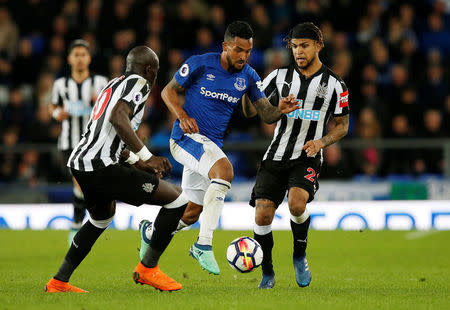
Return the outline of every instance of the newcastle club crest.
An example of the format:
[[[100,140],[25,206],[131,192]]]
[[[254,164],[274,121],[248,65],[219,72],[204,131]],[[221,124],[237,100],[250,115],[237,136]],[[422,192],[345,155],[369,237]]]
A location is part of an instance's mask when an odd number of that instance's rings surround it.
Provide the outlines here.
[[[317,87],[316,96],[320,98],[325,98],[327,94],[328,90],[327,84],[324,81],[322,84]]]

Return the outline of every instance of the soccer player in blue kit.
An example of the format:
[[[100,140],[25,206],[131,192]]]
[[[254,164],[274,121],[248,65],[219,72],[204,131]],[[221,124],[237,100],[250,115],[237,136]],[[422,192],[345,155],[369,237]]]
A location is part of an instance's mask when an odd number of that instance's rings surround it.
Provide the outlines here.
[[[213,274],[219,274],[220,270],[212,250],[213,233],[217,226],[226,195],[233,179],[233,167],[222,149],[224,134],[234,110],[242,102],[243,115],[250,118],[258,113],[265,122],[270,123],[276,122],[281,116],[297,109],[296,100],[291,96],[281,99],[278,108],[270,104],[261,88],[261,82],[257,73],[246,63],[253,46],[252,40],[253,32],[249,24],[241,21],[235,21],[228,26],[224,38],[222,53],[210,53],[190,57],[176,73],[174,77],[163,90],[161,95],[169,110],[177,116],[170,138],[170,147],[173,157],[184,166],[182,181],[182,187],[190,201],[186,210],[178,226],[178,230],[195,223],[203,211],[198,240],[190,248],[190,255],[196,259],[203,268]],[[143,220],[140,227],[141,241],[141,256],[145,251],[151,231],[151,222]],[[185,94],[184,105],[179,99],[179,94]],[[241,100],[245,93],[249,100]]]

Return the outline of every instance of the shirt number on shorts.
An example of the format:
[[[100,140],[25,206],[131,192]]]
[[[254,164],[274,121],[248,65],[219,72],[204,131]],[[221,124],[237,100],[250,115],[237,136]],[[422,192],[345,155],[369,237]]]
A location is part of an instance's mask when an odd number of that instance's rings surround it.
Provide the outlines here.
[[[308,170],[306,171],[310,174],[304,176],[306,179],[312,182],[315,182],[313,178],[316,176],[316,173],[314,169],[310,167],[306,169]]]

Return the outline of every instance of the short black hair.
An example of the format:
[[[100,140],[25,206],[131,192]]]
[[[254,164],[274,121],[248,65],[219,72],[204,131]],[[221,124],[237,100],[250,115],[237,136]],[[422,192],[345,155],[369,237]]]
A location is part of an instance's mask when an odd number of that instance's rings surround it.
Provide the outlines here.
[[[85,47],[90,53],[90,46],[88,42],[82,39],[77,39],[73,41],[72,41],[69,46],[68,50],[68,54],[70,54],[72,50],[76,47]]]
[[[239,37],[247,40],[253,37],[253,31],[251,27],[247,22],[241,21],[235,21],[231,23],[230,23],[225,31],[224,40],[227,41],[234,39],[235,37]]]

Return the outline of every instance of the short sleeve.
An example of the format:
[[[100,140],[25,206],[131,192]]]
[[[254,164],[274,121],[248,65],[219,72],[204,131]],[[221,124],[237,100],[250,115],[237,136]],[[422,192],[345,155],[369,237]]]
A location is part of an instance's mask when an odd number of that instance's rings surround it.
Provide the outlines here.
[[[262,85],[262,87],[269,101],[272,105],[276,106],[278,105],[279,97],[278,90],[276,86],[276,79],[278,71],[278,69],[277,69],[273,71],[263,80]]]
[[[262,98],[265,98],[266,96],[263,90],[263,84],[260,79],[259,75],[252,69],[250,69],[248,75],[249,73],[249,86],[247,92],[247,94],[249,98],[252,102],[254,102]]]
[[[62,80],[60,79],[58,80],[56,80],[54,84],[53,83],[51,98],[51,104],[62,106],[63,104],[62,98],[60,94],[60,90],[62,85]]]
[[[335,87],[336,99],[334,114],[332,115],[337,116],[341,116],[345,115],[349,113],[349,93],[347,87],[344,82],[341,80],[337,82]]]
[[[125,81],[125,85],[122,93],[119,99],[128,103],[134,111],[135,107],[145,102],[146,97],[147,98],[150,91],[146,80],[140,77],[131,77]]]
[[[175,78],[178,84],[183,88],[187,88],[197,80],[201,73],[205,69],[201,61],[201,56],[192,56],[186,60],[186,61],[175,74]]]

